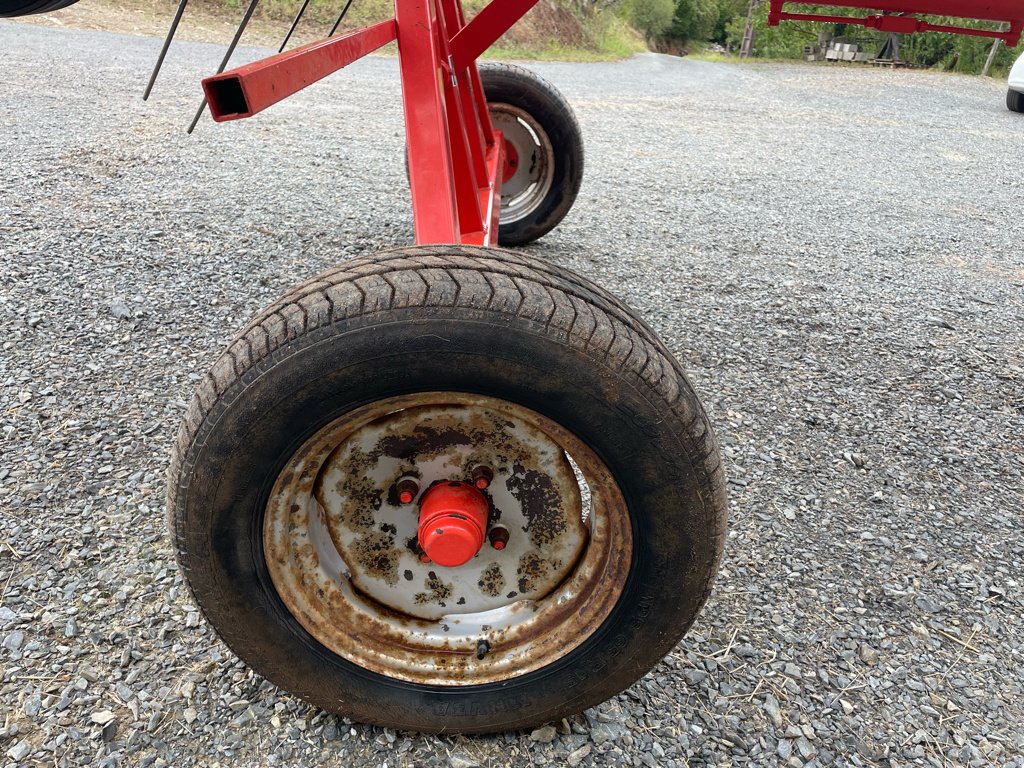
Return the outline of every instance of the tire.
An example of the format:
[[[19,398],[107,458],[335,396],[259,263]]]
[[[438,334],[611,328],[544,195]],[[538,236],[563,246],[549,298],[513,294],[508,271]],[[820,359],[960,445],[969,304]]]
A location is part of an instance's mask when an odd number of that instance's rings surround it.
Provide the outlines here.
[[[513,175],[506,174],[499,225],[499,244],[503,246],[521,246],[538,239],[559,224],[573,205],[582,181],[584,155],[581,131],[570,105],[549,82],[529,70],[513,65],[483,62],[477,65],[494,127],[506,130],[506,141],[514,146],[518,162]]]
[[[1008,110],[1020,113],[1024,112],[1024,93],[1023,93],[1008,89],[1006,102]]]
[[[402,730],[474,733],[524,728],[581,712],[630,686],[675,646],[707,600],[726,534],[724,481],[715,437],[683,370],[657,338],[627,307],[581,277],[515,252],[452,246],[407,248],[353,260],[300,285],[253,320],[226,350],[197,389],[180,429],[169,472],[167,510],[180,566],[200,610],[233,651],[266,679],[320,707],[368,723]],[[504,554],[486,544],[467,565],[446,569],[414,560],[415,543],[387,530],[402,504],[380,471],[383,461],[426,462],[426,437],[450,436],[429,451],[484,451],[455,437],[438,414],[476,424],[479,444],[518,457],[531,429],[556,446],[511,462],[538,460],[539,471],[503,467],[498,457],[488,495],[492,518],[502,513],[515,543],[545,559],[568,527],[583,526],[576,561],[546,560],[558,573],[518,566],[519,581],[490,591],[468,571]],[[465,601],[464,584],[472,601],[487,592],[505,629],[446,604]],[[345,559],[348,515],[360,516],[371,559]],[[373,602],[384,588],[417,605],[407,616]],[[521,528],[502,498],[526,487]],[[524,603],[536,571],[552,582]],[[419,583],[432,590],[438,573],[447,586],[420,603]],[[393,570],[395,583],[362,579],[364,566],[375,576]],[[541,477],[564,475],[572,460],[571,487]],[[378,428],[397,450],[366,435]],[[416,425],[411,434],[394,425],[408,416]],[[439,636],[446,652],[421,651]],[[430,619],[414,618],[427,608],[440,612]],[[450,621],[461,635],[449,642]]]
[[[33,14],[50,12],[62,9],[74,4],[78,0],[0,0],[0,17],[15,17]]]

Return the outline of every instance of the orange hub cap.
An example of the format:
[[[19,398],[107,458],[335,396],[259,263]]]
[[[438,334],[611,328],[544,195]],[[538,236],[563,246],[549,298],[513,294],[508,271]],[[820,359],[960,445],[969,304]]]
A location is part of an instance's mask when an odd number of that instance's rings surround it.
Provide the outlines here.
[[[455,567],[465,564],[481,549],[486,535],[489,507],[486,497],[473,485],[461,482],[443,482],[433,486],[424,494],[420,509],[418,536],[420,546],[430,560],[443,567]]]

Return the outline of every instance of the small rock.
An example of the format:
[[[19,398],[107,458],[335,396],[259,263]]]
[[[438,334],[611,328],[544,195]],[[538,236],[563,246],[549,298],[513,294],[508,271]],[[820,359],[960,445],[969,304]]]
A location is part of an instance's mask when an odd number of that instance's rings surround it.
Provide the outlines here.
[[[879,652],[865,643],[859,645],[858,654],[861,660],[870,666],[873,666],[877,664],[879,659]]]
[[[624,725],[615,723],[596,722],[591,729],[591,738],[596,745],[600,745],[610,741],[613,741],[621,737],[625,731]]]
[[[708,678],[708,673],[703,670],[697,669],[686,669],[682,673],[688,684],[692,686],[697,686],[704,682]]]
[[[251,724],[255,719],[255,717],[252,709],[248,708],[228,723],[232,727],[239,728]]]
[[[131,317],[132,313],[130,309],[124,301],[120,299],[115,299],[109,306],[110,313],[117,319],[126,319]]]
[[[479,768],[479,763],[460,753],[456,753],[450,756],[449,762],[450,768]]]
[[[767,696],[763,705],[763,709],[769,717],[776,728],[781,728],[783,725],[783,717],[777,699],[773,696]]]
[[[805,736],[801,736],[796,741],[796,746],[801,756],[805,761],[813,758],[816,754],[816,750],[809,740]]]
[[[572,768],[576,768],[591,752],[591,748],[589,744],[586,744],[581,747],[570,752],[566,759],[567,764]]]
[[[38,714],[41,708],[41,698],[38,694],[34,694],[26,699],[22,707],[25,715],[31,718],[35,718]]]
[[[787,739],[781,739],[778,743],[776,751],[778,756],[784,761],[788,760],[792,754],[792,742]]]
[[[752,644],[746,643],[734,647],[733,652],[741,658],[752,658],[757,655],[757,651]]]
[[[102,726],[114,720],[115,716],[111,710],[101,710],[92,713],[90,716],[92,722]]]
[[[28,741],[23,739],[16,744],[7,751],[8,757],[15,761],[21,761],[29,755],[31,751],[31,747]]]
[[[10,651],[19,651],[23,644],[25,637],[24,632],[17,630],[10,633],[3,639],[3,647]]]
[[[543,743],[550,743],[555,739],[557,732],[554,726],[550,725],[546,725],[533,731],[530,735],[530,739],[533,741]]]

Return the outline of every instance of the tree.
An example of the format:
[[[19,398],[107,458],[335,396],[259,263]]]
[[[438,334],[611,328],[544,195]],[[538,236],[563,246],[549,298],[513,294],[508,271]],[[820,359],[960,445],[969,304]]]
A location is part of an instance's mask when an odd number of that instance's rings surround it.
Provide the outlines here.
[[[628,19],[634,28],[641,32],[650,40],[661,38],[673,24],[673,17],[674,7],[673,0],[627,0],[627,5],[624,9]]]

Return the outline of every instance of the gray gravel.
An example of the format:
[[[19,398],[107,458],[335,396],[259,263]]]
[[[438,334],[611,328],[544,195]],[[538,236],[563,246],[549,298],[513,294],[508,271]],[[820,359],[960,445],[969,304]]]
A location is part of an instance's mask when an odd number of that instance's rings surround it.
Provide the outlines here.
[[[828,765],[1024,765],[1024,576],[1024,261],[1021,220],[1024,119],[1003,109],[1003,85],[976,78],[818,66],[726,66],[645,55],[623,63],[538,65],[576,106],[587,140],[588,179],[568,220],[531,251],[591,276],[641,310],[691,370],[725,446],[733,522],[719,588],[693,631],[666,661],[626,693],[553,729],[483,738],[425,737],[360,726],[310,708],[249,672],[213,636],[186,597],[164,530],[162,502],[169,444],[194,383],[245,320],[291,284],[351,255],[411,242],[395,60],[372,58],[253,120],[182,134],[197,100],[197,76],[213,70],[221,49],[198,44],[177,46],[150,105],[138,99],[160,41],[2,22],[0,40],[0,765],[223,766]]]

